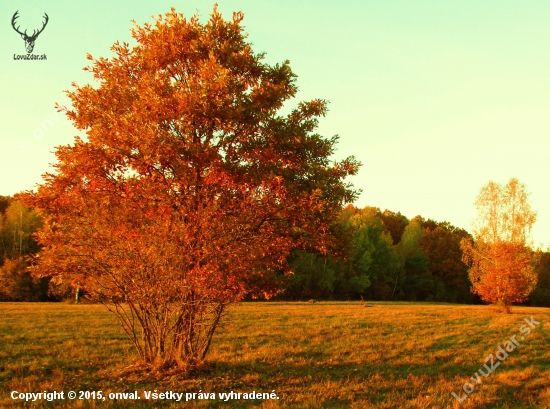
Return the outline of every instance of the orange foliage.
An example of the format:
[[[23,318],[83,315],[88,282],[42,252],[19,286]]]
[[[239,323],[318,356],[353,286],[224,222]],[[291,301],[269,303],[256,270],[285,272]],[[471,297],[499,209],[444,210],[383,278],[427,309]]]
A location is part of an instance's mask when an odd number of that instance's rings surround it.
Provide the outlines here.
[[[476,238],[475,243],[466,238],[462,240],[461,245],[463,252],[463,261],[470,266],[469,275],[473,286],[472,291],[480,296],[486,302],[501,304],[507,312],[512,303],[525,301],[536,285],[537,277],[531,260],[532,252],[528,245],[528,239],[531,228],[536,219],[536,213],[531,210],[525,188],[517,179],[513,178],[504,187],[492,181],[483,187],[476,201],[476,205],[479,213],[474,233]]]
[[[319,116],[326,114],[326,103],[320,99],[301,103],[287,116],[278,116],[278,110],[296,93],[295,78],[287,62],[273,66],[262,63],[262,55],[253,54],[240,25],[243,15],[238,12],[226,23],[215,7],[209,21],[203,26],[196,16],[188,20],[173,10],[164,18],[131,30],[138,46],[116,43],[111,47],[116,55],[110,59],[90,57],[94,64],[88,68],[100,86],[76,86],[68,95],[74,107],[65,111],[78,129],[86,132],[88,139],[76,138],[74,145],[57,148],[56,174],[45,174],[45,183],[25,200],[46,214],[46,223],[37,236],[43,248],[36,268],[41,274],[75,276],[84,289],[115,312],[145,362],[156,367],[185,367],[203,360],[226,306],[250,294],[270,296],[277,292],[277,273],[287,270],[286,259],[292,248],[313,246],[324,252],[330,243],[329,226],[346,202],[353,201],[357,193],[342,181],[360,167],[352,157],[335,164],[328,159],[338,138],[325,139],[313,132]]]
[[[503,305],[506,310],[512,303],[525,301],[537,285],[537,277],[531,259],[531,250],[521,244],[502,242],[491,244],[473,246],[469,240],[463,239],[464,261],[470,265],[470,277],[473,287],[473,292],[479,295],[486,302]]]

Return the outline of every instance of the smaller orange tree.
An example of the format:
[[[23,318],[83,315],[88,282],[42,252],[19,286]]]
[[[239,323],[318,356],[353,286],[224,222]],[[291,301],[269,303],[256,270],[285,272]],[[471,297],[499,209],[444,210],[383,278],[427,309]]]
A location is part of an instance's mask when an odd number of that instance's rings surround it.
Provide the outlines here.
[[[481,191],[475,203],[479,211],[474,230],[475,242],[468,238],[464,238],[461,243],[463,254],[463,261],[470,267],[469,276],[472,283],[472,292],[478,294],[484,301],[500,305],[507,313],[512,303],[525,301],[536,286],[537,278],[532,261],[532,251],[529,246],[529,235],[533,224],[536,220],[536,213],[531,210],[525,188],[517,179],[512,178],[505,187],[491,181]]]

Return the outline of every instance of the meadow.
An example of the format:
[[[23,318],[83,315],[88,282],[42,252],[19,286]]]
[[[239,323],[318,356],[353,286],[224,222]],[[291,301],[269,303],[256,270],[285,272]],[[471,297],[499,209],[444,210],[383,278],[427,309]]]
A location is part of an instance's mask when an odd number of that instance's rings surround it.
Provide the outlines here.
[[[267,302],[263,303],[241,303],[230,310],[204,366],[188,376],[176,374],[160,379],[130,370],[135,358],[131,345],[113,315],[99,305],[8,303],[0,304],[0,408],[50,408],[65,407],[98,408],[168,408],[185,407],[218,408],[550,408],[550,308],[513,307],[510,315],[496,314],[490,306],[473,306],[419,303],[370,303],[338,302],[298,303]],[[82,399],[26,402],[11,399],[12,392],[66,391],[101,391],[106,400]],[[216,399],[196,399],[183,403],[168,399],[146,400],[144,392],[166,392],[216,394]],[[479,376],[480,369],[488,373],[484,366],[486,360],[515,335],[516,346],[508,354],[487,377]],[[279,399],[219,399],[218,393],[239,393],[275,393]],[[129,393],[137,390],[141,400],[107,398],[110,393]],[[525,319],[531,317],[540,324],[528,325]],[[464,399],[460,404],[452,392]]]

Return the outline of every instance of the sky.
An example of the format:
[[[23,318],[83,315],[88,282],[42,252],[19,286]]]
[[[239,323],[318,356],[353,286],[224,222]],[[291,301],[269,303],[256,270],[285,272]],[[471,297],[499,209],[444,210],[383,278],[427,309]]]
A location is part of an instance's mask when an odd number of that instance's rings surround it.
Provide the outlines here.
[[[328,115],[320,121],[318,132],[327,137],[340,135],[335,160],[353,155],[363,164],[357,176],[349,179],[362,193],[355,204],[360,207],[373,206],[399,212],[410,218],[419,215],[470,230],[477,211],[473,204],[481,188],[491,180],[505,185],[512,176],[525,184],[538,219],[533,228],[533,242],[545,248],[550,244],[550,159],[550,47],[550,1],[465,0],[403,1],[382,0],[312,1],[217,0],[224,18],[230,19],[233,11],[244,11],[243,25],[255,53],[266,52],[265,61],[271,64],[288,60],[297,77],[298,94],[289,106],[318,97],[330,101]],[[188,18],[197,12],[202,22],[206,21],[213,7],[212,1],[178,0],[97,2],[85,0],[27,1],[2,0],[0,10],[0,196],[35,188],[55,158],[55,146],[71,144],[78,132],[66,118],[54,109],[55,102],[64,103],[64,90],[70,89],[73,81],[81,85],[93,82],[92,76],[81,69],[89,64],[86,55],[111,57],[110,47],[116,40],[131,42],[132,19],[141,25],[174,7]],[[50,21],[37,39],[33,53],[46,56],[46,60],[30,61],[15,58],[26,53],[24,42],[9,23],[18,10],[17,25],[31,33],[42,26],[46,12]]]

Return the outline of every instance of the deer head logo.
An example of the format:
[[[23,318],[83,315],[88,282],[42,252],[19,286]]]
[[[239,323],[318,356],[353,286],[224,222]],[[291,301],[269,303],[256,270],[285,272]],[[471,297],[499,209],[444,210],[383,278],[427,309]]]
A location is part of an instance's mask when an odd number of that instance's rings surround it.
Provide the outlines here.
[[[45,22],[40,30],[34,30],[32,35],[27,35],[27,29],[23,32],[19,31],[19,26],[17,27],[15,26],[16,20],[19,16],[18,15],[18,11],[12,16],[12,26],[17,33],[19,33],[25,42],[25,46],[28,54],[32,53],[34,46],[36,40],[38,36],[44,29],[47,24],[49,19],[48,14],[44,13]]]

